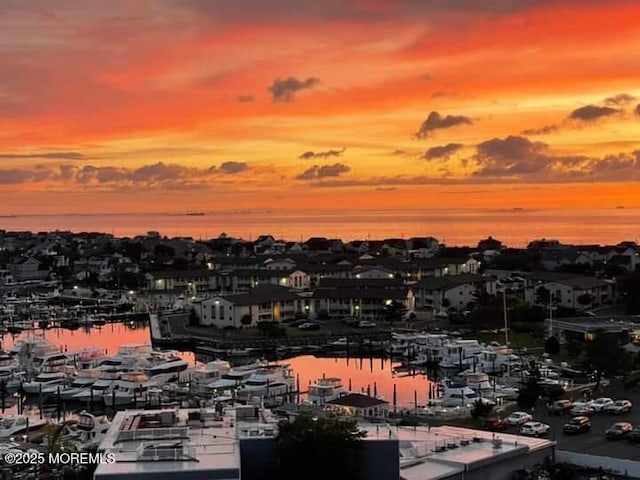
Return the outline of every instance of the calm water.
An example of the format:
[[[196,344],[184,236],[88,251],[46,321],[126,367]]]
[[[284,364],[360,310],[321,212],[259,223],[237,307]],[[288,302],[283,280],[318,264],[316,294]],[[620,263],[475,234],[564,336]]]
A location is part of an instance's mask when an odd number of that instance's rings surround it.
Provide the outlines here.
[[[347,389],[350,381],[352,391],[369,391],[372,395],[375,390],[391,403],[393,399],[393,386],[396,385],[398,405],[413,406],[415,390],[419,404],[427,403],[429,383],[425,375],[408,376],[394,373],[392,364],[388,360],[374,359],[318,358],[311,356],[300,356],[282,361],[290,365],[299,377],[301,390],[305,390],[308,384],[324,376],[331,377],[340,377]],[[115,354],[121,344],[150,343],[149,327],[132,328],[129,324],[110,324],[100,328],[71,330],[59,329],[41,330],[33,332],[24,332],[16,337],[5,333],[2,339],[2,349],[9,350],[22,339],[35,335],[42,336],[62,349],[73,350],[98,346],[104,348],[107,353]],[[187,352],[180,354],[187,360],[194,364],[195,359],[193,354]]]
[[[209,212],[202,216],[159,214],[69,215],[30,215],[0,218],[0,229],[43,231],[57,230],[86,231],[104,231],[120,236],[133,236],[154,230],[168,236],[191,236],[195,238],[212,238],[223,232],[236,237],[251,239],[266,232],[289,240],[305,239],[311,236],[329,236],[350,240],[354,239],[423,236],[433,236],[450,245],[474,245],[480,239],[491,235],[511,246],[520,247],[537,238],[555,238],[568,243],[593,243],[608,244],[640,238],[640,209],[578,210],[466,210],[324,212],[243,211],[231,212]]]

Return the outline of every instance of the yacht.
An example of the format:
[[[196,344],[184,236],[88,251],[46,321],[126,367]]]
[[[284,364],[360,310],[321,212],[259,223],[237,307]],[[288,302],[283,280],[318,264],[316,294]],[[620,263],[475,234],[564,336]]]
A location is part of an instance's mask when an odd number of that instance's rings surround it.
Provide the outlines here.
[[[162,383],[167,382],[171,382],[179,379],[180,373],[186,371],[189,366],[188,362],[178,357],[173,357],[155,364],[144,369],[149,376],[153,378],[158,382]]]
[[[201,394],[205,392],[207,385],[218,380],[231,369],[231,367],[228,361],[215,360],[202,365],[200,365],[190,371],[190,377],[194,393]]]
[[[48,424],[47,419],[31,418],[24,415],[12,415],[3,417],[0,421],[0,438],[9,438],[18,435],[25,434],[34,430],[38,430]]]
[[[207,389],[214,393],[237,388],[243,384],[258,370],[268,365],[268,363],[264,361],[260,361],[247,365],[235,367],[232,368],[222,375],[221,378],[212,382],[207,385]]]
[[[124,376],[119,380],[114,381],[112,388],[105,392],[102,397],[105,405],[112,407],[134,404],[139,400],[142,401],[151,393],[157,391],[158,387],[158,383],[150,380],[148,376],[141,372]]]
[[[85,411],[79,413],[78,422],[70,426],[67,431],[62,434],[63,441],[73,443],[81,450],[85,450],[97,447],[102,441],[106,435],[111,425],[108,419],[104,416],[98,417]]]
[[[481,398],[478,393],[472,389],[462,384],[452,384],[449,386],[445,387],[442,399],[442,405],[445,407],[468,407]]]
[[[459,373],[458,376],[463,379],[466,386],[472,389],[477,392],[482,391],[491,391],[493,387],[488,375],[483,372],[474,372],[467,371]]]
[[[104,394],[111,389],[115,381],[121,378],[123,371],[117,368],[110,369],[98,369],[99,376],[96,381],[87,387],[81,389],[76,393],[70,394],[70,399],[73,401],[85,402],[89,401],[98,402],[102,402]]]
[[[282,396],[290,393],[295,390],[295,379],[291,368],[287,365],[271,365],[259,369],[250,376],[243,384],[238,387],[237,392],[238,396],[245,397],[261,397],[270,398]]]
[[[96,377],[91,377],[79,376],[74,378],[71,382],[62,389],[60,393],[60,398],[63,400],[72,400],[75,395],[80,393],[84,391],[89,388],[97,382],[98,378]]]
[[[336,377],[332,377],[326,378],[319,379],[313,384],[309,386],[307,397],[308,402],[313,405],[324,405],[328,402],[334,400],[347,393],[347,390],[343,387],[341,378]]]
[[[50,394],[55,392],[58,387],[63,387],[68,376],[63,372],[47,372],[38,374],[33,380],[22,384],[23,391],[27,394]]]

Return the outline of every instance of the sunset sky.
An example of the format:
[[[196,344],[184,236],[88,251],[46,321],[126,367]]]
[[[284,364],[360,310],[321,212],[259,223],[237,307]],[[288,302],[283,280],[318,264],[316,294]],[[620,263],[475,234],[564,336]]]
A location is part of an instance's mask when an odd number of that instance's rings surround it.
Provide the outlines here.
[[[293,209],[494,207],[640,207],[640,1],[588,0],[92,0],[2,0],[0,11],[0,214],[86,212],[146,212],[248,208]]]

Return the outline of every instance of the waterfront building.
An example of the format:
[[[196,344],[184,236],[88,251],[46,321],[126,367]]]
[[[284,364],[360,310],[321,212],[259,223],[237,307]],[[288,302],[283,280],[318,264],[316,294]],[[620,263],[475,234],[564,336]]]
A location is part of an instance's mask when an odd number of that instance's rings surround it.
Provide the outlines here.
[[[460,312],[469,309],[469,304],[477,299],[478,294],[483,293],[491,295],[496,295],[497,284],[495,279],[490,277],[476,274],[459,274],[425,278],[411,286],[415,294],[416,308],[429,310],[437,312],[446,311],[450,308],[454,308]]]

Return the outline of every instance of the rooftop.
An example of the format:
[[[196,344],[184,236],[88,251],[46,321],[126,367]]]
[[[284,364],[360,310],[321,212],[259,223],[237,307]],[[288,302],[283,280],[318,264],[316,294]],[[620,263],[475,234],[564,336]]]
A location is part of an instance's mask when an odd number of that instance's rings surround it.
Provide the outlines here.
[[[425,427],[383,427],[379,425],[367,424],[360,427],[367,432],[367,440],[391,438],[399,440],[401,477],[407,480],[435,480],[466,471],[475,469],[494,462],[531,453],[552,446],[554,442],[544,439],[505,434],[494,434],[490,432],[459,427],[444,426],[431,428]],[[493,442],[494,438],[502,441],[500,447],[496,448]]]
[[[361,408],[367,408],[389,404],[386,401],[373,397],[362,394],[356,393],[351,393],[342,396],[327,403],[337,405],[348,407]]]
[[[274,438],[277,434],[277,419],[269,412],[254,406],[239,406],[234,408],[135,410],[130,410],[117,413],[110,429],[99,447],[101,451],[114,453],[116,461],[110,464],[100,464],[95,473],[95,479],[104,479],[119,476],[123,478],[148,478],[152,475],[159,475],[163,478],[179,475],[183,478],[240,479],[240,454],[239,441],[245,438]]]

